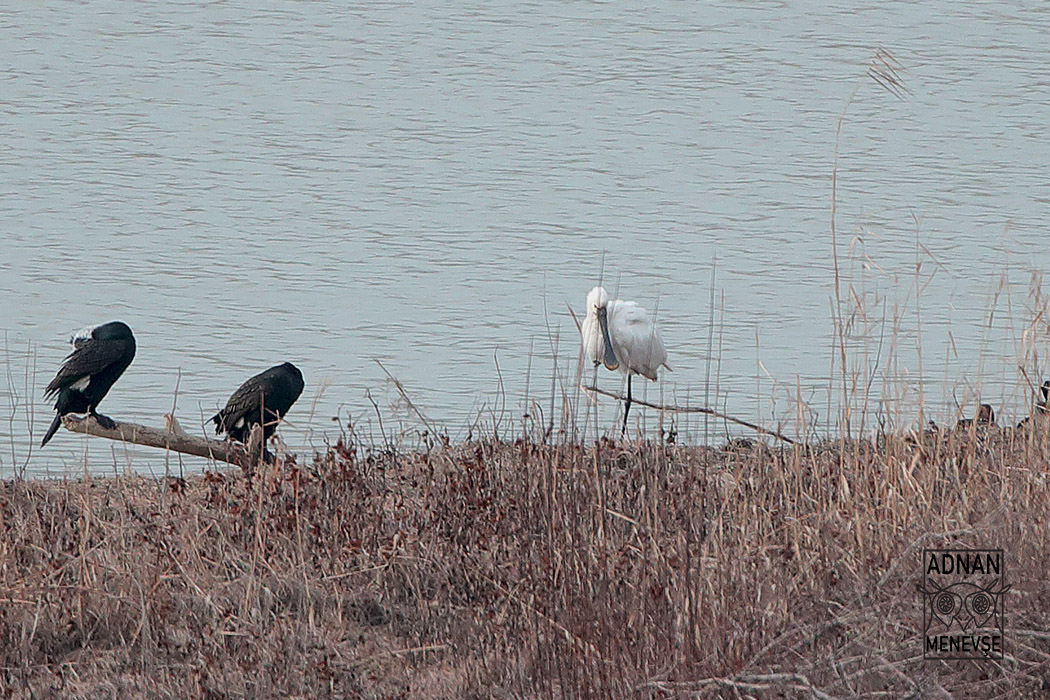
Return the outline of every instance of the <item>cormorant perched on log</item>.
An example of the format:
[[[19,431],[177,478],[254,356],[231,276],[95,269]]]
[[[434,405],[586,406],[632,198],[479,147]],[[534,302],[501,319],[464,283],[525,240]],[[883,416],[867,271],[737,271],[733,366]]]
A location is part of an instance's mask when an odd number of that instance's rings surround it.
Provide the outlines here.
[[[223,409],[210,419],[214,423],[216,434],[225,432],[230,439],[246,444],[254,425],[262,425],[264,445],[272,435],[277,424],[300,396],[304,387],[302,372],[291,363],[285,362],[248,379],[232,395]]]
[[[104,428],[111,429],[117,426],[111,419],[95,412],[97,406],[134,359],[136,348],[135,339],[129,326],[119,320],[92,327],[85,328],[70,339],[75,349],[65,360],[56,376],[45,389],[45,400],[57,396],[55,407],[57,414],[43,438],[41,447],[47,444],[58,429],[64,415],[71,413],[88,413]]]

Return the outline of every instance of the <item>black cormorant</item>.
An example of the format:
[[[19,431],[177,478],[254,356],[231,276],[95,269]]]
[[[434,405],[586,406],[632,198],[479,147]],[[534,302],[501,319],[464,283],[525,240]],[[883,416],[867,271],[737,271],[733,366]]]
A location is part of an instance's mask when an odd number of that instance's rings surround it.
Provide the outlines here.
[[[291,363],[285,362],[248,379],[232,395],[224,408],[211,418],[217,434],[224,432],[232,439],[245,444],[254,425],[263,425],[264,444],[272,436],[277,424],[300,396],[304,387],[302,372]]]
[[[97,406],[134,359],[136,348],[135,339],[129,326],[118,320],[80,331],[71,340],[74,350],[65,360],[56,376],[45,389],[45,399],[57,396],[55,407],[57,414],[43,438],[41,447],[47,444],[57,430],[64,415],[71,413],[87,413],[94,417],[102,427],[112,429],[116,425],[111,419],[95,412]]]

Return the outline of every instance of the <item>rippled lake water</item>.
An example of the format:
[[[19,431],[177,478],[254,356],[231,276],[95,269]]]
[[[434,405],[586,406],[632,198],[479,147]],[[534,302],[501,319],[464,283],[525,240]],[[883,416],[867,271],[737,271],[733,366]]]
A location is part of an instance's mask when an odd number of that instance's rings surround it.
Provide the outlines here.
[[[245,377],[286,359],[303,368],[308,387],[283,431],[291,446],[304,450],[337,433],[336,414],[378,439],[421,424],[375,361],[380,359],[431,423],[455,439],[467,436],[478,417],[518,431],[527,405],[549,417],[553,377],[559,417],[576,399],[577,338],[566,304],[582,312],[585,293],[599,281],[656,311],[674,372],[646,390],[649,400],[718,406],[734,415],[792,430],[801,399],[807,423],[831,430],[841,389],[832,384],[834,274],[830,227],[836,124],[841,114],[836,217],[844,319],[849,321],[851,377],[874,375],[869,411],[909,422],[919,402],[939,421],[970,410],[978,394],[1009,417],[1024,413],[1031,396],[1018,365],[1034,376],[1045,372],[1046,330],[1034,289],[1049,258],[1045,226],[1050,198],[1050,6],[1036,2],[827,4],[638,2],[420,2],[15,3],[0,13],[0,317],[7,371],[0,385],[0,474],[64,475],[119,469],[163,473],[164,457],[62,432],[42,451],[30,449],[52,416],[40,393],[68,349],[68,335],[86,324],[122,318],[137,332],[139,356],[100,408],[114,417],[160,426],[178,388],[178,416],[193,432]],[[895,56],[907,92],[898,99],[865,74],[878,46]],[[692,415],[676,422],[680,440],[722,440],[726,427]],[[598,430],[615,432],[615,405],[603,398]],[[649,436],[659,428],[653,411],[639,411]],[[616,391],[622,380],[602,370],[600,384]]]

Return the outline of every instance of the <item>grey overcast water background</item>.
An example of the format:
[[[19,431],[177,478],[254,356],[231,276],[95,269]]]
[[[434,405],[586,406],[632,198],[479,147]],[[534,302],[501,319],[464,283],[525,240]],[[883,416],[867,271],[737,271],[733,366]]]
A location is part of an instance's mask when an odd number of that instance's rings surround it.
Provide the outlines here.
[[[70,333],[86,324],[121,318],[135,329],[139,355],[100,409],[117,418],[161,426],[181,371],[177,415],[191,432],[249,375],[287,358],[303,369],[308,386],[282,431],[292,448],[305,451],[337,433],[336,413],[379,439],[375,399],[388,436],[419,425],[373,358],[381,360],[427,417],[454,439],[466,437],[478,413],[518,431],[527,393],[549,414],[554,336],[558,338],[558,377],[567,388],[575,383],[578,340],[565,302],[582,314],[585,294],[603,271],[606,285],[656,311],[674,370],[647,397],[701,405],[710,368],[709,401],[740,417],[790,428],[801,396],[818,427],[829,423],[834,283],[829,222],[836,122],[855,89],[841,132],[837,219],[844,294],[852,282],[866,312],[852,325],[851,367],[879,363],[870,407],[909,423],[921,398],[929,416],[948,421],[981,396],[1014,420],[1032,400],[1017,365],[1045,373],[1046,330],[1031,291],[1047,262],[1050,143],[1050,5],[1039,2],[928,3],[634,2],[251,2],[206,3],[72,2],[8,4],[0,13],[0,318],[7,370],[0,387],[0,475],[77,475],[88,469],[164,473],[164,454],[61,432],[45,450],[31,449],[25,400],[30,399],[34,443],[53,415],[40,394],[67,352]],[[908,93],[899,100],[864,75],[879,45],[899,59]],[[725,427],[683,415],[679,439],[721,441]],[[707,364],[712,270],[716,295],[715,364]],[[614,432],[616,406],[603,398],[600,430]],[[650,437],[658,430],[654,411],[639,411]],[[603,369],[599,383],[612,391],[623,382]]]

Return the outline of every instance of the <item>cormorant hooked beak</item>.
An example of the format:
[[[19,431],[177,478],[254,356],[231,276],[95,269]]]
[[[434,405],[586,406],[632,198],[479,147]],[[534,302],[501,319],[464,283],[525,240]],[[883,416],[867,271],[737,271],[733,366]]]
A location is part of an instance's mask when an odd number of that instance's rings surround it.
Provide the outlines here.
[[[619,366],[619,362],[616,357],[613,348],[608,328],[607,315],[607,309],[604,307],[599,307],[597,312],[599,323],[603,336],[603,345],[604,349],[603,358],[603,363],[608,370],[617,370]]]

